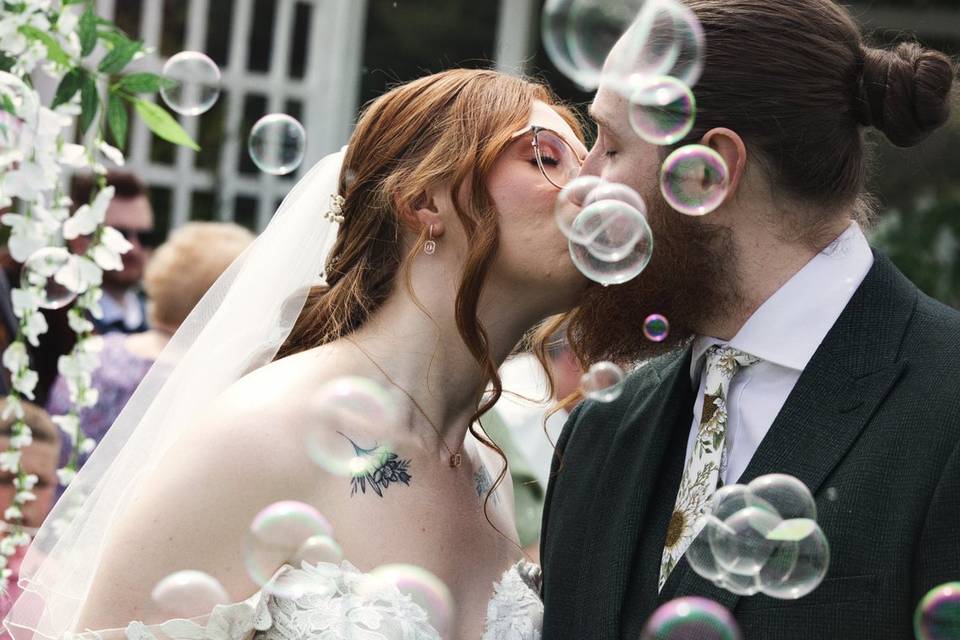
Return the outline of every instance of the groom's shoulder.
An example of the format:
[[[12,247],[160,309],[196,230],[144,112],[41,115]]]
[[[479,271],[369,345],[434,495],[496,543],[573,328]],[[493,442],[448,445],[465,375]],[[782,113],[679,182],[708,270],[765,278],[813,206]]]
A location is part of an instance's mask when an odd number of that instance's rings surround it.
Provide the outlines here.
[[[910,362],[911,366],[924,370],[935,371],[951,380],[960,378],[960,312],[922,293],[918,297],[916,311],[905,335],[901,350],[901,356]]]

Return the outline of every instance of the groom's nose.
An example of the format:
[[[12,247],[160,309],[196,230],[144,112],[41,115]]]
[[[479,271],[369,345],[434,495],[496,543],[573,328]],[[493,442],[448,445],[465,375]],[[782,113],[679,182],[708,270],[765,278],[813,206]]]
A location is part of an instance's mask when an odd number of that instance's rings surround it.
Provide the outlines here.
[[[603,157],[596,142],[585,159],[580,169],[579,176],[586,176],[591,175],[598,176],[602,173],[603,165]]]

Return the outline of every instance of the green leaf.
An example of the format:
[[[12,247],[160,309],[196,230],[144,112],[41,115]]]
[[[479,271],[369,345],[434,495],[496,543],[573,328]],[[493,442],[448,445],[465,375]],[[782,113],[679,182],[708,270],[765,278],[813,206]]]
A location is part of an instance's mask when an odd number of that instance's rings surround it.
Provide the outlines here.
[[[57,40],[50,34],[30,25],[23,25],[17,30],[23,35],[29,39],[41,42],[47,50],[47,54],[50,60],[62,66],[68,66],[72,63],[69,55],[65,52]]]
[[[125,103],[118,95],[111,93],[108,100],[107,115],[107,121],[117,147],[122,150],[125,144],[128,127],[128,114]]]
[[[99,94],[95,80],[91,75],[84,73],[81,82],[81,105],[80,128],[81,134],[85,134],[94,120],[98,110],[100,101]]]
[[[50,108],[55,108],[61,104],[69,102],[80,89],[83,77],[83,74],[80,69],[74,68],[64,75],[56,90],[53,102]]]
[[[2,107],[2,110],[14,115],[16,115],[16,109],[11,97],[8,94],[4,93],[0,95],[0,107]]]
[[[159,137],[172,143],[185,146],[199,152],[199,147],[179,124],[165,109],[154,103],[141,99],[135,99],[134,104],[137,112],[151,130]]]
[[[118,43],[101,61],[98,69],[101,73],[108,74],[112,74],[120,72],[132,59],[134,55],[142,49],[143,44],[138,41],[131,41],[124,38],[125,41]]]
[[[133,93],[153,93],[164,87],[168,88],[178,85],[177,81],[152,73],[145,73],[134,73],[123,77],[117,84],[117,88]]]
[[[78,36],[81,47],[81,57],[85,57],[94,51],[96,46],[98,34],[97,33],[97,18],[91,2],[81,17],[78,24]]]

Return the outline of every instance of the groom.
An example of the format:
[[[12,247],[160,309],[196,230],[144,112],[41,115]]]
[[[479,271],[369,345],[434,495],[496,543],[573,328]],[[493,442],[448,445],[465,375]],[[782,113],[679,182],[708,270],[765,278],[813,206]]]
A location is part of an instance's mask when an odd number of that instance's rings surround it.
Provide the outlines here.
[[[626,101],[602,84],[590,111],[598,126],[598,139],[582,171],[636,187],[646,199],[657,248],[646,271],[627,285],[593,290],[571,320],[571,337],[578,353],[592,361],[642,362],[614,403],[585,402],[573,412],[559,440],[543,518],[545,639],[635,639],[656,607],[680,596],[706,596],[732,611],[746,639],[782,640],[912,638],[912,617],[919,601],[932,587],[960,579],[960,315],[923,294],[866,243],[866,155],[862,129],[873,126],[900,147],[918,143],[947,120],[953,69],[946,56],[909,43],[887,52],[865,47],[849,14],[829,0],[686,0],[703,24],[707,45],[705,72],[695,89],[698,104],[697,125],[686,141],[713,147],[730,167],[730,190],[722,206],[700,219],[672,211],[658,191],[658,173],[665,151],[641,141],[630,128]],[[684,552],[700,530],[697,515],[719,484],[744,483],[767,473],[791,474],[815,495],[819,524],[830,543],[830,568],[820,587],[799,600],[777,600],[764,595],[738,596],[700,577],[688,564]],[[669,317],[670,339],[660,346],[643,340],[642,322],[652,312]],[[719,433],[721,446],[712,451],[697,438],[704,428]]]

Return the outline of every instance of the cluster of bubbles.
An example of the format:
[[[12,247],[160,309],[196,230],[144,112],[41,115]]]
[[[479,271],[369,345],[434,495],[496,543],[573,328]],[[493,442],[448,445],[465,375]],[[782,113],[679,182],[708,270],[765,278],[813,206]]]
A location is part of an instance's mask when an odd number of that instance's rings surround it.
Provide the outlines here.
[[[605,361],[592,364],[581,378],[580,387],[587,398],[601,402],[612,402],[622,394],[625,375],[622,369],[614,363]]]
[[[692,89],[703,72],[704,33],[696,15],[679,0],[547,0],[542,15],[541,29],[544,46],[556,67],[584,90],[594,90],[601,86],[621,96],[628,104],[628,120],[636,135],[652,145],[671,146],[682,142],[693,131],[696,115],[696,101]],[[669,205],[680,213],[699,216],[715,210],[725,199],[729,186],[729,171],[723,158],[709,147],[690,143],[679,148],[666,159],[660,171],[660,190]],[[643,268],[608,267],[602,252],[590,251],[589,245],[569,236],[574,260],[585,274],[603,284],[617,284],[636,276]],[[579,226],[587,231],[601,224],[593,211],[583,222],[569,216],[565,229]]]
[[[345,555],[330,522],[316,507],[300,501],[288,500],[269,505],[254,517],[244,538],[243,559],[247,574],[266,594],[276,598],[293,600],[328,595],[329,585],[323,581],[293,577],[281,569],[285,564],[298,569],[305,563],[314,567],[324,564],[343,566]],[[308,430],[306,437],[307,452],[321,470],[350,478],[373,477],[390,456],[389,447],[380,445],[365,449],[346,436],[362,439],[375,426],[378,431],[391,431],[398,414],[396,398],[379,384],[361,377],[343,377],[327,383],[314,398],[317,428]],[[351,594],[361,599],[376,598],[378,594],[400,592],[425,612],[431,625],[445,637],[451,635],[455,611],[450,591],[440,579],[423,568],[406,564],[388,564],[376,568],[350,584]],[[191,617],[208,613],[216,606],[230,601],[225,589],[214,577],[199,571],[178,571],[161,580],[152,591],[153,604],[169,617]]]
[[[800,480],[786,474],[770,474],[758,478],[746,485],[738,484],[722,486],[714,495],[703,517],[705,521],[702,531],[687,550],[686,557],[693,570],[718,586],[740,595],[753,595],[760,592],[777,599],[797,599],[811,592],[821,583],[827,572],[830,554],[827,540],[816,521],[816,505],[810,492]]]
[[[169,82],[161,87],[160,93],[163,100],[173,111],[186,116],[197,116],[210,110],[219,98],[221,90],[221,72],[215,62],[202,52],[194,51],[183,51],[169,58],[163,68],[162,74]],[[295,171],[303,161],[306,142],[305,130],[297,120],[287,114],[273,113],[263,117],[254,124],[248,136],[248,151],[253,162],[260,170],[273,175],[284,175]]]
[[[604,285],[618,284],[632,279],[647,267],[653,252],[653,235],[646,218],[646,205],[634,189],[622,184],[606,182],[595,176],[583,176],[573,180],[563,188],[558,196],[555,208],[555,218],[560,229],[568,240],[570,254],[575,265],[587,278]]]
[[[914,624],[915,636],[917,640],[944,640],[960,638],[960,582],[951,582],[939,586],[931,590],[920,602],[915,613]]]
[[[661,605],[646,623],[641,633],[641,640],[740,640],[742,635],[731,613],[719,604],[711,600],[699,597],[691,596],[678,598]]]

